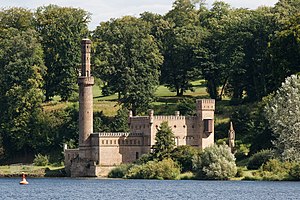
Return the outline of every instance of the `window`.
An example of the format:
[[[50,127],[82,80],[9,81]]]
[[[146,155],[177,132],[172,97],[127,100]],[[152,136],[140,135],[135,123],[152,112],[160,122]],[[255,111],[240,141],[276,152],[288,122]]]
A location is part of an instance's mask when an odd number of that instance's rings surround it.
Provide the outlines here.
[[[204,119],[204,132],[211,133],[212,133],[212,127],[213,129],[212,125],[213,127],[212,119]]]
[[[139,159],[139,152],[136,152],[136,159]]]

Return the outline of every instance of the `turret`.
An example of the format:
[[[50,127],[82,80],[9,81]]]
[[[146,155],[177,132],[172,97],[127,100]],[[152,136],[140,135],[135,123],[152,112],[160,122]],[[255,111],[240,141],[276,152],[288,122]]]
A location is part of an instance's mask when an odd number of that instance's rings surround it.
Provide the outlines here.
[[[208,146],[212,145],[214,142],[214,116],[215,104],[215,100],[213,99],[198,99],[196,102],[196,109],[198,121],[198,126],[197,126],[199,134],[200,134],[200,144],[199,144],[202,148],[203,149]]]
[[[233,127],[233,123],[231,121],[230,123],[230,128],[228,132],[228,144],[230,148],[232,153],[234,152],[235,140],[235,132]]]
[[[149,123],[152,124],[153,124],[154,120],[154,110],[150,109],[148,112],[149,118],[150,119]]]
[[[91,145],[89,137],[92,132],[93,134],[93,97],[92,88],[94,84],[94,79],[91,75],[90,59],[91,47],[91,41],[88,39],[83,39],[81,43],[81,50],[82,54],[81,59],[82,63],[81,70],[81,74],[78,78],[79,92],[79,148],[80,152],[79,157],[89,159],[91,155],[90,148]]]

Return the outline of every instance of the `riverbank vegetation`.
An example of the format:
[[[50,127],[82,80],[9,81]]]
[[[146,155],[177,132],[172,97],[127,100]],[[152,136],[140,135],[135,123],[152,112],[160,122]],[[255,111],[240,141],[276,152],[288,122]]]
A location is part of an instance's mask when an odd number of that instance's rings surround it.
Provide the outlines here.
[[[91,15],[82,9],[62,7],[51,5],[38,8],[34,11],[22,8],[0,9],[0,164],[32,163],[36,155],[40,154],[49,157],[49,163],[59,163],[63,161],[62,149],[65,142],[71,148],[78,147],[78,87],[76,83],[80,61],[80,40],[88,35],[93,41],[92,61],[93,73],[97,83],[94,87],[94,131],[127,131],[127,110],[133,110],[136,115],[143,115],[150,109],[154,109],[156,115],[171,115],[178,109],[182,114],[194,115],[194,103],[196,98],[216,98],[215,125],[215,142],[220,145],[227,142],[229,122],[233,122],[236,135],[236,144],[234,154],[240,175],[245,167],[257,170],[254,174],[248,171],[243,174],[263,177],[268,168],[262,168],[274,159],[279,160],[277,164],[284,163],[295,167],[282,167],[286,172],[282,177],[296,176],[298,164],[288,164],[299,162],[299,115],[299,78],[300,52],[299,19],[300,1],[281,0],[273,7],[262,7],[252,10],[241,8],[237,9],[219,0],[208,9],[204,1],[175,0],[172,9],[164,15],[145,12],[138,17],[127,16],[100,23],[96,30],[87,30]],[[168,166],[180,166],[181,172],[188,173],[193,170],[192,159],[198,152],[187,147],[179,147],[170,151],[166,162]],[[158,156],[151,166],[165,159]],[[144,156],[144,161],[140,160],[142,166],[148,158]],[[176,163],[170,165],[170,158]]]

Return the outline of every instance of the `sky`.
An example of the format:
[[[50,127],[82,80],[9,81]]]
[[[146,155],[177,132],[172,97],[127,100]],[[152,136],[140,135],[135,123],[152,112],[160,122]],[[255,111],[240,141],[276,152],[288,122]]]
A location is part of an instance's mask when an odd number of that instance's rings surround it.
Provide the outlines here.
[[[91,13],[92,18],[89,27],[92,31],[102,21],[107,21],[112,18],[118,18],[126,15],[130,15],[138,17],[140,13],[142,13],[146,11],[160,14],[164,14],[172,9],[172,5],[175,0],[0,0],[0,8],[18,7],[22,7],[30,9],[35,9],[40,6],[45,6],[51,4],[62,6],[66,6],[70,7],[81,8]],[[255,9],[258,7],[263,5],[268,6],[275,6],[273,5],[279,1],[277,0],[223,0],[233,7],[237,8],[242,7],[244,8]],[[205,0],[208,7],[215,1],[213,0]]]

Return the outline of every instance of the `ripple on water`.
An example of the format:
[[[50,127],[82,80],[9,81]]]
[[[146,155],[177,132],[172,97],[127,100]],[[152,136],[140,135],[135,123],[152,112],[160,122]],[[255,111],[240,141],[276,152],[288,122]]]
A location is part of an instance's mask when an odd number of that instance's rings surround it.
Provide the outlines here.
[[[28,178],[29,185],[19,185],[19,179],[11,178],[2,178],[0,181],[0,193],[1,199],[71,199],[81,199],[122,200],[128,200],[137,199],[141,200],[162,199],[195,199],[199,200],[206,199],[232,199],[244,200],[261,199],[266,200],[283,199],[287,199],[291,200],[300,199],[300,182],[269,182],[259,181],[255,182],[251,181],[172,181],[146,180],[121,180],[99,179],[82,179],[60,178],[38,178],[32,179]]]

